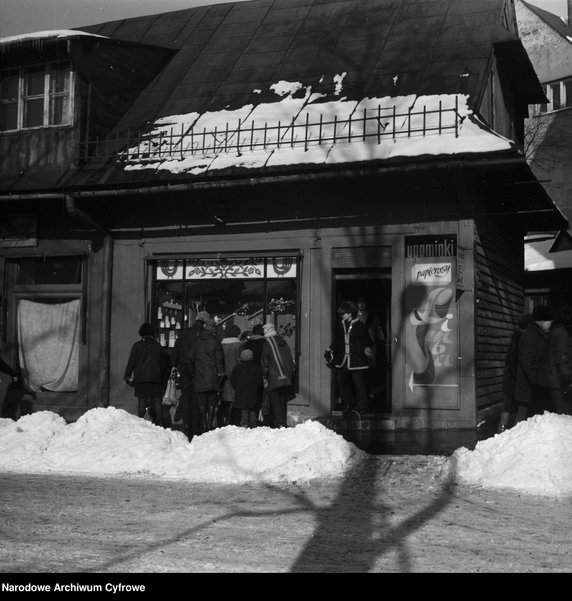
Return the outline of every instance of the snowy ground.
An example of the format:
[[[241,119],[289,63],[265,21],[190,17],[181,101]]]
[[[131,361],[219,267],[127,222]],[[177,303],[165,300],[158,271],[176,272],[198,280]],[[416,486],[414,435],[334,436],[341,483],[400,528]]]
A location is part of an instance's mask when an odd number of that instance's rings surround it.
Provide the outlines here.
[[[104,477],[125,476],[147,478],[179,479],[189,482],[236,484],[250,482],[293,483],[343,477],[368,455],[352,443],[317,422],[308,421],[293,428],[274,429],[263,427],[250,430],[232,426],[217,429],[194,438],[190,444],[181,432],[160,428],[123,410],[111,407],[90,410],[74,423],[69,424],[55,413],[44,411],[21,417],[18,421],[0,419],[0,472],[82,474]],[[443,479],[489,489],[505,489],[557,498],[572,496],[572,417],[547,413],[535,416],[503,433],[478,443],[474,450],[459,448],[449,457],[435,457]]]
[[[371,456],[314,421],[283,430],[223,428],[196,438],[190,443],[178,432],[164,430],[118,409],[93,409],[72,425],[47,411],[0,423],[0,449],[2,540],[0,547],[0,583],[35,572],[54,582],[62,574],[128,574],[160,592],[167,582],[148,580],[151,573],[300,572],[570,572],[572,568],[572,480],[571,473],[572,417],[546,414],[532,418],[510,430],[478,443],[473,452],[461,447],[450,456]]]

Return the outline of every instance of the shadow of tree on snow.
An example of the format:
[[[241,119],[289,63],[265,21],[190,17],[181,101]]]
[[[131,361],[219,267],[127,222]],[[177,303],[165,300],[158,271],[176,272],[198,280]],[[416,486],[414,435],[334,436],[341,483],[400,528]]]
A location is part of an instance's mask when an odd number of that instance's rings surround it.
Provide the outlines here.
[[[394,571],[409,572],[413,569],[410,557],[408,537],[443,510],[454,498],[447,492],[453,472],[443,484],[440,494],[422,509],[397,524],[392,523],[393,506],[383,500],[384,477],[393,465],[393,461],[383,463],[372,456],[356,467],[344,480],[337,498],[329,507],[315,510],[317,525],[313,534],[291,568],[290,572],[368,572],[373,570],[377,559],[392,552],[398,555]],[[347,566],[343,565],[343,558],[347,558]]]

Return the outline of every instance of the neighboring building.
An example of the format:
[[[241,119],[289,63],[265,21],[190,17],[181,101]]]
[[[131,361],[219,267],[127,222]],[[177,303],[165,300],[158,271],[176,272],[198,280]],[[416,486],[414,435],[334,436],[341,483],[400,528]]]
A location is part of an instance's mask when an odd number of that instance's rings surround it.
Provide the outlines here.
[[[568,19],[564,19],[525,1],[517,0],[516,10],[519,34],[541,83],[548,101],[531,107],[530,117],[526,123],[525,150],[530,166],[549,194],[569,220],[572,216],[572,113],[572,27],[570,20],[572,13],[572,0],[568,0]],[[563,299],[572,301],[572,238],[556,231],[551,233],[543,232],[530,232],[525,245],[527,304],[528,308],[541,302],[557,304]]]
[[[170,350],[179,332],[202,309],[245,330],[271,319],[291,345],[296,362],[296,397],[289,405],[289,423],[316,417],[335,427],[336,389],[322,355],[331,342],[338,302],[364,296],[383,322],[386,360],[375,373],[373,414],[344,427],[414,429],[472,428],[499,411],[505,354],[512,329],[524,303],[523,239],[526,232],[564,230],[569,225],[528,166],[522,151],[527,107],[547,100],[518,36],[513,1],[345,0],[258,0],[201,7],[82,28],[0,40],[3,63],[0,86],[1,199],[2,336],[36,392],[35,409],[50,409],[73,420],[91,407],[113,405],[135,413],[132,391],[122,380],[125,362],[141,321],[152,321],[165,348]]]

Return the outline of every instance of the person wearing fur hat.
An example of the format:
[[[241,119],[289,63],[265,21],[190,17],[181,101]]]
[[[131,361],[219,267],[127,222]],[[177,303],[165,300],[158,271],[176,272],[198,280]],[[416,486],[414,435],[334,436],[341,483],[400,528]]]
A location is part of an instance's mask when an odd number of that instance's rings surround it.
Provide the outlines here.
[[[373,343],[365,323],[358,318],[358,306],[349,300],[341,303],[337,311],[340,318],[336,326],[335,342],[330,346],[332,362],[336,370],[336,380],[344,406],[343,411],[345,415],[352,411],[359,415],[367,410],[368,402],[368,397],[365,374],[370,364],[370,360],[373,354],[372,347]]]
[[[234,405],[235,409],[240,410],[240,419],[239,426],[253,428],[257,426],[257,416],[259,409],[259,402],[263,386],[263,375],[262,368],[253,361],[253,352],[248,349],[243,349],[240,354],[240,361],[233,367],[229,380],[234,392]]]
[[[277,333],[273,324],[269,322],[263,326],[265,342],[261,356],[261,364],[269,397],[273,426],[278,428],[287,426],[287,402],[294,397],[293,390],[294,363],[290,349],[286,341]]]
[[[173,357],[173,363],[180,375],[181,396],[175,417],[175,421],[177,421],[179,409],[183,423],[183,429],[188,438],[192,438],[192,425],[191,410],[193,391],[192,372],[189,358],[192,346],[203,328],[205,320],[210,319],[209,313],[205,311],[201,311],[196,314],[195,320],[193,324],[181,330],[175,342]]]
[[[221,341],[223,353],[226,377],[223,387],[222,393],[221,426],[228,425],[233,423],[232,414],[234,399],[234,389],[230,382],[230,376],[233,369],[240,361],[240,355],[243,344],[240,338],[240,328],[236,325],[232,324],[225,327],[224,332],[224,336]]]

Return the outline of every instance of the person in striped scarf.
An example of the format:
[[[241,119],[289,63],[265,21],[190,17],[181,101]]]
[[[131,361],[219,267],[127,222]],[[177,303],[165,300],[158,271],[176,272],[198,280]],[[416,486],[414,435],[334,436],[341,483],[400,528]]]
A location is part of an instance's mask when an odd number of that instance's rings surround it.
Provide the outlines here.
[[[293,388],[294,364],[291,351],[287,343],[276,331],[273,323],[268,323],[263,326],[266,343],[263,347],[261,361],[265,384],[269,396],[273,427],[278,428],[287,427],[287,402],[294,397]]]

